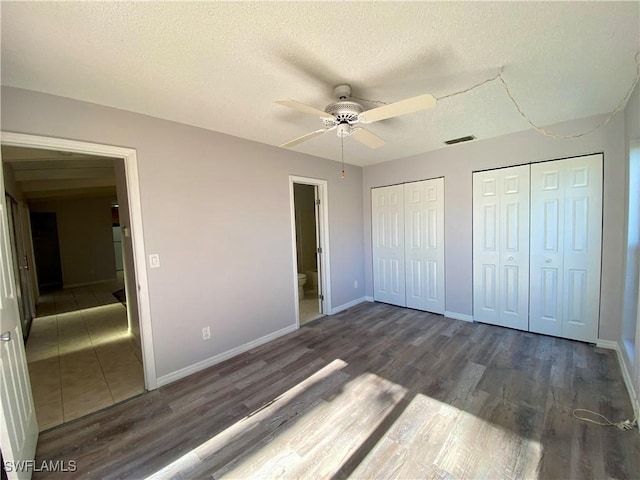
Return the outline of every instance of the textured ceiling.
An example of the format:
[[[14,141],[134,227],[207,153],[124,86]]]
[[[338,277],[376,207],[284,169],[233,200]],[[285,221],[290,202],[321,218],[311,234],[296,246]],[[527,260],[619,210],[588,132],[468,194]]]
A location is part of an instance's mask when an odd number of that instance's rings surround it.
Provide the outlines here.
[[[512,93],[534,122],[543,125],[609,112],[616,107],[636,75],[635,55],[640,49],[640,2],[127,2],[2,2],[1,84],[74,98],[190,124],[275,146],[322,127],[321,121],[273,103],[277,98],[290,98],[321,108],[333,100],[332,89],[338,83],[350,83],[357,97],[391,102],[428,92],[439,97],[468,87],[496,75],[501,65]],[[372,124],[369,129],[386,140],[386,145],[373,151],[348,138],[345,142],[345,162],[368,165],[445,147],[442,141],[471,134],[484,139],[528,128],[496,81],[468,93],[439,101],[434,109]],[[331,159],[340,159],[340,141],[333,132],[294,147],[299,151]],[[366,109],[378,104],[362,102]]]

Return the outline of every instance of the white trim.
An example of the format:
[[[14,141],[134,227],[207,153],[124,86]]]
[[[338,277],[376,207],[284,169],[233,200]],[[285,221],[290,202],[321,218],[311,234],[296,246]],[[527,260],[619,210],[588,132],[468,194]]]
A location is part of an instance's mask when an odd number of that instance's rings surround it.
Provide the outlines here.
[[[624,382],[628,392],[634,413],[636,417],[640,417],[640,399],[636,393],[632,382],[630,373],[627,368],[627,366],[622,356],[622,351],[619,342],[606,340],[598,339],[596,345],[597,347],[616,351],[618,361],[622,374]]]
[[[224,352],[168,374],[162,376],[157,379],[158,387],[160,387],[176,381],[197,372],[217,364],[259,346],[295,331],[299,328],[298,325],[291,325],[284,328]]]
[[[322,304],[322,315],[332,314],[331,301],[330,262],[328,204],[328,196],[327,181],[319,179],[289,175],[290,203],[290,210],[292,249],[295,309],[296,319],[297,324],[299,327],[299,307],[297,271],[297,250],[296,241],[295,218],[294,183],[317,186],[320,202],[319,211],[321,227],[320,237],[322,250],[320,272],[320,281],[322,284],[322,293],[324,297]]]
[[[374,296],[366,296],[364,297],[365,301],[373,303],[375,301],[373,297]]]
[[[333,315],[339,313],[359,304],[362,303],[369,301],[373,301],[372,300],[368,300],[367,297],[361,297],[359,298],[354,300],[333,308],[330,313],[330,315]]]
[[[448,318],[459,320],[467,322],[474,322],[473,316],[454,312],[446,311],[445,310],[444,315],[444,316]]]
[[[156,367],[153,346],[153,339],[147,271],[141,207],[140,188],[138,178],[137,154],[135,149],[56,138],[7,132],[2,131],[0,141],[4,145],[31,148],[47,149],[124,159],[127,185],[127,193],[129,202],[135,274],[138,284],[138,305],[145,381],[146,389],[151,390],[157,388]]]

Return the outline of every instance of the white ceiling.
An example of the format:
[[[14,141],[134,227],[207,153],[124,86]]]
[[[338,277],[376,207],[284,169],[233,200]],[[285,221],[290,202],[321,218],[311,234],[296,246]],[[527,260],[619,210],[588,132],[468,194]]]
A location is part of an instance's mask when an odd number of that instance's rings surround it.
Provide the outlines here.
[[[320,120],[290,110],[274,103],[277,98],[291,98],[321,108],[333,101],[332,88],[339,83],[351,83],[355,96],[389,102],[429,92],[438,97],[466,88],[495,75],[504,64],[504,76],[516,98],[535,123],[545,125],[612,111],[624,96],[636,74],[635,54],[640,50],[640,2],[187,2],[1,2],[1,84],[79,99],[185,123],[276,146],[323,126]],[[370,150],[349,138],[345,142],[345,162],[368,165],[445,147],[442,141],[471,134],[483,139],[529,128],[509,101],[499,82],[493,82],[466,94],[441,100],[434,109],[372,124],[369,128],[388,142],[378,150]],[[295,147],[299,151],[331,159],[340,159],[339,138],[332,132]],[[365,109],[378,106],[364,101]]]

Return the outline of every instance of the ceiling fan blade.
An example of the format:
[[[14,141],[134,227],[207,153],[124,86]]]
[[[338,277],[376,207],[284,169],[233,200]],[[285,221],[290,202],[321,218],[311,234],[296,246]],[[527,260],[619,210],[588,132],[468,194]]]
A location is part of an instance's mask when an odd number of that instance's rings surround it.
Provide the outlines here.
[[[297,138],[279,146],[285,148],[290,148],[299,144],[306,141],[321,135],[332,129],[320,129]]]
[[[353,129],[351,136],[356,140],[368,147],[372,149],[376,149],[384,145],[385,141],[381,138],[370,131],[362,127],[358,127]]]
[[[370,123],[419,111],[428,109],[434,107],[436,103],[436,98],[430,94],[424,94],[419,96],[413,97],[369,110],[359,114],[358,119],[363,123]]]
[[[291,108],[300,112],[319,117],[325,119],[334,120],[333,116],[321,110],[294,100],[288,99],[278,99],[275,103]]]

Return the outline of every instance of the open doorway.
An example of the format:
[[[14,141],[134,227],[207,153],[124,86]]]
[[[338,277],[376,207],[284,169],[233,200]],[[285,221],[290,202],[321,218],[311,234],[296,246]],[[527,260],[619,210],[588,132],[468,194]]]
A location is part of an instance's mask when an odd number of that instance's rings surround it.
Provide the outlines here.
[[[5,182],[4,187],[9,198],[26,212],[26,222],[32,229],[25,241],[25,265],[31,265],[30,287],[34,291],[31,324],[26,344],[27,358],[35,407],[41,431],[109,406],[155,387],[155,381],[145,381],[148,371],[142,347],[136,273],[124,158],[103,157],[82,153],[7,145],[3,134],[2,154]],[[47,266],[53,263],[57,255],[58,279],[47,280]],[[115,222],[120,231],[118,250],[114,234]],[[14,252],[20,266],[21,254]],[[115,206],[118,217],[114,223]],[[53,246],[52,237],[58,244]]]
[[[326,217],[326,181],[297,177],[290,177],[292,221],[292,236],[293,240],[298,324],[303,325],[329,313],[329,297],[327,277],[328,259],[328,223]]]

